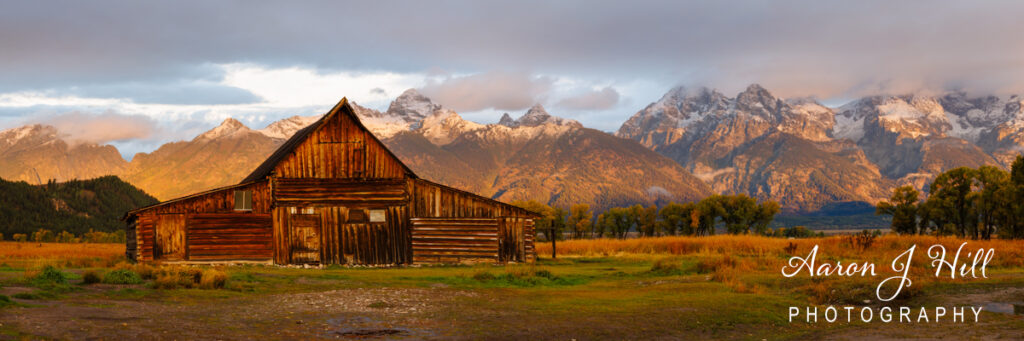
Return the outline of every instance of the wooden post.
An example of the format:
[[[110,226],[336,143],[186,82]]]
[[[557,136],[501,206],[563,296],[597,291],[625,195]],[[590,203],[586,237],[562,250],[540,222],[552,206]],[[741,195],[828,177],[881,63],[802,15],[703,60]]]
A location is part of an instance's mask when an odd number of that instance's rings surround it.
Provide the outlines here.
[[[553,228],[549,228],[549,232],[548,234],[552,244],[552,259],[556,259],[556,242],[557,238],[554,233],[554,228],[552,227]]]

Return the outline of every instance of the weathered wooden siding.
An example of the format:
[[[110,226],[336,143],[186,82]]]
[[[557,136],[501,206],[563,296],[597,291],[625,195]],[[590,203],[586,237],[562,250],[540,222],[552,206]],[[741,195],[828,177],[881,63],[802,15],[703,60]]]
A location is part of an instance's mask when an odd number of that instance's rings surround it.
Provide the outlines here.
[[[410,207],[413,219],[413,257],[415,262],[444,262],[476,256],[482,259],[484,254],[494,248],[494,261],[532,261],[535,257],[533,249],[533,215],[526,210],[473,194],[419,179],[409,179],[408,183],[410,195]],[[448,244],[443,240],[432,240],[426,230],[417,230],[417,219],[423,224],[448,224],[453,227],[463,224],[476,224],[482,221],[478,218],[494,218],[496,222],[492,232],[495,236],[495,245],[485,244],[490,241],[482,241],[465,247],[454,240]],[[485,231],[481,230],[460,231],[454,228],[447,228],[442,235],[452,235],[464,232],[471,238],[476,237],[473,233]],[[417,236],[422,236],[418,243]]]
[[[348,179],[333,179],[273,178],[273,196],[278,206],[306,206],[319,205],[342,206],[357,206],[361,207],[374,206],[391,206],[404,205],[408,200],[408,192],[404,179],[375,179],[359,181]]]
[[[160,260],[182,260],[186,258],[185,252],[186,248],[185,241],[185,214],[158,214],[156,218],[155,229],[156,236],[155,241],[154,258]]]
[[[417,263],[456,263],[464,261],[484,261],[497,262],[499,258],[499,219],[493,218],[412,218],[411,222],[412,226],[412,245],[413,261]]]
[[[187,228],[188,259],[201,261],[222,260],[270,260],[273,255],[272,230],[270,214],[242,214],[238,213],[220,214],[201,213],[188,215],[186,222]]]
[[[535,231],[535,223],[534,219],[527,219],[524,224],[524,262],[532,262],[536,260],[535,239],[536,234]]]
[[[276,176],[287,178],[404,178],[405,169],[399,160],[392,156],[381,143],[371,136],[370,132],[359,127],[353,119],[343,111],[338,111],[311,134],[274,168]]]
[[[499,260],[503,262],[524,262],[527,254],[526,243],[526,222],[533,220],[525,218],[508,217],[501,218],[498,230],[499,237]]]
[[[140,261],[149,261],[153,260],[155,239],[155,224],[156,214],[147,212],[138,216],[136,239],[138,244],[136,259]]]
[[[146,213],[167,214],[186,213],[237,213],[234,209],[235,200],[234,191],[249,190],[253,192],[252,199],[253,203],[252,211],[245,211],[254,214],[270,214],[271,196],[269,182],[265,180],[249,184],[228,187],[199,194],[162,204],[145,210]]]
[[[130,260],[137,260],[138,252],[138,241],[136,235],[138,221],[137,217],[128,219],[126,223],[126,257]]]
[[[300,237],[293,226],[293,216],[302,215],[303,210],[312,208],[319,219],[320,227],[319,263],[325,264],[373,265],[380,264],[406,264],[411,262],[412,253],[410,245],[410,233],[408,225],[408,210],[403,206],[371,207],[319,206],[315,207],[280,206],[273,209],[274,233],[274,261],[278,264],[289,264],[296,263],[292,249]],[[348,223],[350,209],[385,209],[385,222],[372,222]]]
[[[455,218],[485,218],[508,217],[530,217],[531,213],[520,208],[470,193],[420,179],[409,179],[408,184],[411,197],[410,207],[414,218],[442,217]]]

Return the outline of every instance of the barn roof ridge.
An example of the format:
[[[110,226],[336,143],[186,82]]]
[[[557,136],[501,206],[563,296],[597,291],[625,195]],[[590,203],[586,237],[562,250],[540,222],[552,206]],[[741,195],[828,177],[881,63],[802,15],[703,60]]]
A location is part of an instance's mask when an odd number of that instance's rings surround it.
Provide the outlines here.
[[[315,122],[304,128],[299,130],[294,134],[251,173],[242,180],[241,183],[256,181],[268,177],[278,163],[282,161],[310,135],[325,122],[331,117],[342,111],[349,116],[359,128],[365,130],[372,139],[382,146],[383,150],[400,164],[408,175],[413,178],[420,178],[410,168],[377,138],[375,134],[363,125],[361,121],[355,113],[347,99],[347,97],[343,97],[334,107]]]

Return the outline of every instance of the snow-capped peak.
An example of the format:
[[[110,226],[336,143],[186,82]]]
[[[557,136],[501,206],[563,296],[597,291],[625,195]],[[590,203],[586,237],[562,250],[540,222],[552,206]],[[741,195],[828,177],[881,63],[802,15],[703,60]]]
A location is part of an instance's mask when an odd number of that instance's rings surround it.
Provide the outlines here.
[[[269,137],[283,139],[288,139],[298,131],[315,122],[320,119],[321,116],[296,116],[291,117],[274,122],[269,125],[265,128],[257,131]]]
[[[529,109],[525,114],[515,121],[514,127],[532,127],[547,124],[564,125],[582,127],[582,125],[577,121],[553,116],[548,113],[541,104],[538,103]]]
[[[422,135],[436,145],[446,145],[463,133],[480,129],[485,128],[484,125],[465,120],[454,111],[446,109],[442,109],[433,112],[431,115],[423,119],[418,130]]]
[[[392,116],[399,117],[410,123],[416,122],[420,121],[430,115],[435,111],[441,109],[441,106],[433,103],[429,98],[421,94],[416,89],[408,89],[395,99],[390,105],[387,111],[387,116]]]
[[[516,122],[507,112],[503,114],[498,123],[500,125],[511,127],[515,126]]]
[[[209,140],[234,136],[240,133],[252,131],[242,123],[232,118],[227,118],[218,126],[198,136],[197,139],[202,140]]]
[[[13,144],[27,137],[33,133],[33,131],[39,130],[42,127],[38,124],[33,125],[28,125],[20,127],[0,131],[0,137],[9,144]]]

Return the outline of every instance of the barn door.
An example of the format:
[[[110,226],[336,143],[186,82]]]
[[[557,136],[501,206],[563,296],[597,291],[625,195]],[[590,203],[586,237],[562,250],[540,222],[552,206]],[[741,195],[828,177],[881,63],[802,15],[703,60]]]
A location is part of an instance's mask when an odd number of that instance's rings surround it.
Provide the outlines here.
[[[321,246],[320,237],[320,216],[316,214],[313,209],[308,208],[291,215],[291,257],[292,263],[301,264],[320,263]]]
[[[158,215],[155,225],[155,238],[154,259],[163,260],[183,260],[185,257],[185,218],[183,214],[164,214]]]

